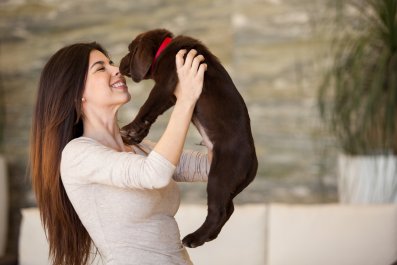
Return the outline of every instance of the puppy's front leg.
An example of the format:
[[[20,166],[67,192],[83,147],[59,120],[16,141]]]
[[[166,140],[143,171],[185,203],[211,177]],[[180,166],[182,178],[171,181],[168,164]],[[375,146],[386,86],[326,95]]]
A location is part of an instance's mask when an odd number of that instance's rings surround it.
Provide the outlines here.
[[[140,109],[137,115],[133,121],[129,124],[125,126],[121,129],[121,133],[123,140],[126,144],[136,144],[141,142],[147,135],[152,124],[156,121],[157,117],[163,113],[168,109],[175,104],[175,97],[172,91],[164,87],[160,87],[160,85],[156,84],[151,91],[148,98]]]

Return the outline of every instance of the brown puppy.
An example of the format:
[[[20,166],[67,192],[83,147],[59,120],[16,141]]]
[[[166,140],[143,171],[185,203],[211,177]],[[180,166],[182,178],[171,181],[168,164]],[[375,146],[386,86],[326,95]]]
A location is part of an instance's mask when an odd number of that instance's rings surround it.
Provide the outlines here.
[[[195,49],[204,56],[208,69],[205,73],[203,90],[197,102],[193,115],[192,121],[202,136],[207,146],[213,147],[213,157],[207,186],[208,204],[208,214],[204,223],[198,230],[183,239],[183,244],[188,247],[197,247],[208,241],[215,239],[234,210],[232,199],[246,187],[255,177],[258,165],[250,124],[250,120],[246,106],[229,75],[216,57],[198,40],[185,36],[174,37],[168,30],[157,29],[140,34],[129,45],[129,53],[121,60],[120,67],[121,73],[130,77],[136,82],[151,78],[156,82],[148,98],[133,121],[122,129],[123,141],[128,144],[137,144],[148,134],[150,127],[155,121],[158,116],[175,104],[176,99],[173,93],[178,81],[175,62],[176,53],[181,49]]]

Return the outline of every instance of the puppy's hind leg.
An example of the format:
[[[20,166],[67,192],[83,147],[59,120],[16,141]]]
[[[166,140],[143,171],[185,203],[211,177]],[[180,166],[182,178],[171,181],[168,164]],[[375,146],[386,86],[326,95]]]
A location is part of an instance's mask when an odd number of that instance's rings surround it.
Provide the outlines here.
[[[216,238],[222,228],[233,212],[234,208],[231,195],[231,188],[228,184],[233,178],[233,170],[232,163],[226,163],[233,161],[230,159],[224,159],[229,157],[226,155],[220,156],[214,149],[214,156],[210,171],[208,178],[207,190],[208,196],[208,213],[205,221],[200,228],[193,233],[186,236],[182,241],[185,246],[193,248],[201,245]]]
[[[216,238],[221,231],[224,225],[230,218],[234,211],[233,198],[239,194],[243,189],[249,185],[256,175],[257,167],[257,161],[256,156],[245,156],[244,152],[239,153],[221,152],[214,150],[214,156],[208,179],[207,189],[208,197],[208,215],[203,225],[196,231],[183,239],[183,244],[188,247],[196,247],[201,245]],[[247,160],[247,157],[252,157],[252,159]]]
[[[245,159],[240,159],[239,163],[235,163],[235,173],[236,171],[235,179],[236,181],[229,180],[231,189],[233,184],[235,185],[234,190],[231,194],[229,205],[227,209],[227,217],[225,221],[213,234],[210,238],[210,240],[215,239],[220,232],[223,226],[228,220],[234,211],[234,206],[233,199],[244,189],[252,182],[256,175],[258,163],[255,155],[252,160],[251,165],[248,171],[246,170],[247,162]],[[238,178],[238,177],[246,175],[244,178]],[[240,167],[237,166],[240,165]]]

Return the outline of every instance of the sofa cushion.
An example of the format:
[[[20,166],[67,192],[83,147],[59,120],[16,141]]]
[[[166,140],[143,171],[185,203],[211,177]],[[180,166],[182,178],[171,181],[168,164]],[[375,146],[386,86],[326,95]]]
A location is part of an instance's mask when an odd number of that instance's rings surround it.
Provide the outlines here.
[[[42,226],[39,212],[37,208],[27,208],[22,210],[22,219],[19,240],[19,265],[44,265],[49,264],[48,259],[48,254],[49,250],[48,245],[44,231]]]
[[[269,209],[268,232],[268,265],[320,265],[351,264],[370,265],[377,264],[388,265],[397,259],[397,205],[312,205],[282,205],[272,204]]]
[[[187,249],[192,261],[196,265],[217,265],[221,264],[236,265],[246,264],[247,265],[265,265],[266,235],[266,204],[247,205],[238,205],[227,223],[226,223],[218,237],[214,240],[196,248],[189,248]],[[204,221],[207,214],[207,205],[181,205],[176,217],[181,233],[182,238],[188,234],[194,232]]]
[[[37,208],[26,208],[22,210],[22,219],[20,232],[19,245],[19,265],[49,265],[51,264],[48,257],[49,255],[49,247],[47,241],[41,221],[39,212]],[[102,263],[99,255],[93,255],[89,264],[96,265],[101,265]]]

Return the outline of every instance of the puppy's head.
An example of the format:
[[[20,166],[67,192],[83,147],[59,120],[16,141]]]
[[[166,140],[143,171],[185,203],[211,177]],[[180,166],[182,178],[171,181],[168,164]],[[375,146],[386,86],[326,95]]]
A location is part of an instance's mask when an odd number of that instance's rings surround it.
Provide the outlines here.
[[[173,37],[171,32],[164,29],[157,29],[149,31],[140,34],[128,45],[129,53],[123,57],[120,63],[120,70],[121,74],[131,77],[135,82],[150,78],[150,71],[153,60],[157,51],[163,40],[167,37]]]

